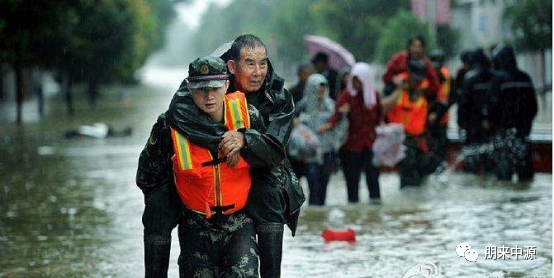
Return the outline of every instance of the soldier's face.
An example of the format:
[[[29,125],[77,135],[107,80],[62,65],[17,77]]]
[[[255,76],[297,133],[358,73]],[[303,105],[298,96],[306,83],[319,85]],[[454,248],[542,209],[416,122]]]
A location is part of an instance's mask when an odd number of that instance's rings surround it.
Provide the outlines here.
[[[264,47],[260,46],[253,49],[247,48],[243,48],[240,53],[240,59],[238,62],[231,59],[228,63],[229,70],[235,76],[236,86],[238,90],[246,93],[258,91],[263,84],[267,74],[268,68],[268,60],[266,50]]]
[[[195,103],[197,107],[209,115],[213,120],[220,122],[223,118],[223,112],[224,99],[228,86],[228,80],[225,85],[225,86],[217,88],[204,88],[192,89],[192,96]]]

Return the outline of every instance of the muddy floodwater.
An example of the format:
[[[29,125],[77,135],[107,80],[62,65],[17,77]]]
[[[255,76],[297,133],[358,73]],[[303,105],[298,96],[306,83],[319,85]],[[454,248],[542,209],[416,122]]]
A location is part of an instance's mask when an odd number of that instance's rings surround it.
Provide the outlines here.
[[[132,101],[125,104],[116,96],[110,96],[94,111],[83,105],[74,118],[66,117],[59,99],[50,99],[46,118],[40,121],[31,117],[25,127],[15,127],[8,119],[9,108],[0,109],[0,242],[0,277],[143,277],[142,223],[143,197],[134,182],[138,156],[158,115],[165,110],[171,98],[172,92],[139,87],[128,90]],[[539,173],[531,183],[502,183],[489,176],[479,177],[458,173],[429,178],[422,187],[399,191],[399,177],[394,173],[381,174],[382,204],[369,203],[367,190],[364,183],[360,192],[362,202],[358,205],[347,205],[345,184],[340,172],[332,177],[325,207],[303,207],[296,238],[292,238],[287,230],[284,246],[283,277],[402,277],[412,267],[429,262],[436,266],[442,277],[551,277],[552,263],[552,175]],[[116,128],[134,127],[131,137],[106,139],[64,139],[65,130],[99,121],[106,122]],[[487,246],[512,249],[534,247],[536,254],[533,259],[513,255],[502,259],[486,259]],[[338,229],[352,228],[356,233],[356,243],[324,242],[320,234],[325,228]],[[479,255],[474,263],[455,254],[458,243],[468,243]],[[174,233],[169,276],[178,278],[177,259],[179,247]],[[119,94],[121,89],[114,89],[113,95]]]

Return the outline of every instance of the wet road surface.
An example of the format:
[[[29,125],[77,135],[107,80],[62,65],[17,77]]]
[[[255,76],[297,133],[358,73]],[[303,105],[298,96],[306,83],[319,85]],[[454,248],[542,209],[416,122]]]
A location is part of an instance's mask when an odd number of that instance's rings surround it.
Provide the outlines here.
[[[143,87],[132,88],[133,104],[124,110],[116,97],[108,98],[103,106],[94,112],[85,107],[73,118],[67,118],[61,108],[54,108],[58,100],[51,100],[49,116],[41,121],[34,121],[19,129],[6,121],[0,123],[0,277],[142,277],[143,271],[142,225],[143,196],[134,182],[138,156],[158,115],[166,108],[171,98],[171,92],[162,92]],[[368,203],[368,191],[362,183],[361,204],[347,205],[344,181],[340,173],[331,178],[326,207],[304,207],[295,239],[286,231],[282,277],[402,277],[407,270],[426,261],[439,262],[441,277],[550,277],[552,266],[552,217],[551,174],[538,174],[533,182],[525,184],[501,183],[490,177],[478,177],[457,173],[429,178],[423,187],[399,191],[399,177],[394,173],[381,174],[382,204]],[[118,128],[134,126],[132,137],[99,140],[91,139],[63,139],[64,130],[89,123],[104,121]],[[486,246],[511,247],[536,246],[536,259],[485,260]],[[320,233],[325,228],[342,229],[351,228],[357,232],[357,241],[353,244],[342,242],[324,243]],[[469,243],[480,255],[475,263],[456,256],[456,246],[461,242]],[[174,232],[170,277],[178,277],[176,260],[179,248]]]

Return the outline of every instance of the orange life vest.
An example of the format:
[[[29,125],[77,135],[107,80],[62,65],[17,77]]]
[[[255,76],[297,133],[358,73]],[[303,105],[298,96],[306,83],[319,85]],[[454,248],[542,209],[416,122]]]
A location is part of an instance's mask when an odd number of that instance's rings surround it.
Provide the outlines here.
[[[417,100],[413,101],[410,100],[408,91],[403,90],[397,102],[390,111],[387,116],[390,123],[399,123],[403,125],[407,134],[414,136],[418,136],[424,133],[427,116],[427,102],[423,96],[420,96]]]
[[[417,89],[422,91],[427,89],[428,88],[430,84],[428,79],[426,78],[425,78],[418,84]],[[409,76],[408,72],[404,72],[399,74],[402,80],[407,81]]]
[[[209,150],[194,144],[172,127],[171,132],[175,154],[172,158],[173,162],[173,172],[177,191],[182,202],[187,208],[198,213],[203,214],[209,219],[213,213],[220,212],[226,215],[230,214],[243,208],[246,204],[251,182],[251,177],[249,171],[249,166],[243,158],[239,156],[239,163],[232,168],[220,158],[214,158]],[[224,121],[229,130],[234,130],[251,127],[245,95],[239,91],[225,95],[225,114]]]
[[[451,82],[449,70],[445,67],[441,67],[440,71],[444,78],[444,80],[439,88],[438,99],[438,101],[444,103],[444,104],[448,104],[449,98],[451,91]],[[447,124],[449,120],[449,116],[447,112],[442,118],[440,122],[442,126],[443,125]]]

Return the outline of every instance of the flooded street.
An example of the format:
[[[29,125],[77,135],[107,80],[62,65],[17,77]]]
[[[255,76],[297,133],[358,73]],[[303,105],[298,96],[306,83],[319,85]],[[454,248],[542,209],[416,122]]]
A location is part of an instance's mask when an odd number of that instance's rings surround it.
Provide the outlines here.
[[[138,87],[128,90],[133,97],[131,106],[124,109],[116,93],[106,97],[101,107],[94,111],[83,105],[74,118],[66,118],[60,100],[53,98],[48,103],[48,117],[40,121],[31,120],[20,129],[11,123],[5,113],[12,113],[8,106],[0,108],[0,181],[0,277],[141,277],[143,273],[143,256],[141,216],[144,198],[134,182],[138,157],[156,117],[167,107],[173,91]],[[346,191],[341,173],[333,177],[329,188],[326,208],[304,207],[297,235],[294,239],[286,232],[282,277],[402,277],[410,267],[429,261],[438,263],[442,277],[551,277],[552,263],[552,212],[551,193],[552,175],[539,173],[530,184],[499,183],[492,177],[478,177],[457,173],[441,177],[431,177],[422,187],[399,191],[399,179],[395,172],[381,174],[382,204],[368,204],[367,188],[363,184],[361,192],[362,203],[356,206],[346,205]],[[64,139],[64,132],[68,129],[102,120],[118,129],[133,126],[133,133],[131,137],[108,139]],[[526,260],[522,257],[503,260],[485,260],[486,246],[512,247],[536,246],[536,260]],[[321,233],[324,228],[341,229],[351,228],[357,232],[357,241],[353,244],[341,242],[324,243]],[[470,262],[456,255],[456,246],[462,242],[470,244],[479,254],[477,262]],[[175,231],[169,277],[178,277],[177,258],[179,248]]]

